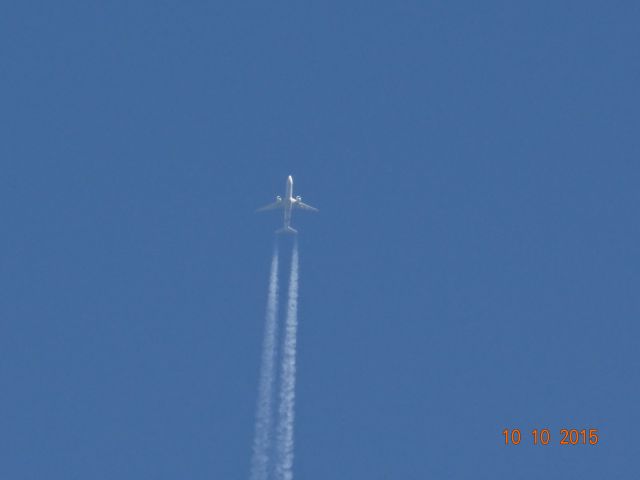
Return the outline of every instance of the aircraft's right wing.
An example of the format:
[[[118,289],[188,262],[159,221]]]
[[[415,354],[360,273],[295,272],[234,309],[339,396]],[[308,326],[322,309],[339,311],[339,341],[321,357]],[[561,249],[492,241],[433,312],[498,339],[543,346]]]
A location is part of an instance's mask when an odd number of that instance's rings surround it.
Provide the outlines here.
[[[317,212],[320,211],[316,208],[306,204],[299,200],[294,203],[295,208],[296,207],[305,210],[310,211]]]
[[[275,201],[275,202],[260,208],[256,210],[256,212],[260,212],[280,208],[284,205],[281,199],[279,199]]]

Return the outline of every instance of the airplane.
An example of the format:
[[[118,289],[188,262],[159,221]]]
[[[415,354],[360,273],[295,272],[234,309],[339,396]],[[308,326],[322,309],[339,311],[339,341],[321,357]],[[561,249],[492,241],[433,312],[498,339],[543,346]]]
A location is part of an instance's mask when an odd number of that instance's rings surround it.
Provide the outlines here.
[[[291,175],[289,175],[286,182],[286,193],[284,198],[277,196],[275,202],[258,209],[257,212],[282,208],[284,209],[284,227],[276,231],[276,233],[296,234],[298,232],[291,227],[291,220],[292,210],[295,208],[315,212],[319,210],[302,202],[301,196],[293,197],[293,179]]]

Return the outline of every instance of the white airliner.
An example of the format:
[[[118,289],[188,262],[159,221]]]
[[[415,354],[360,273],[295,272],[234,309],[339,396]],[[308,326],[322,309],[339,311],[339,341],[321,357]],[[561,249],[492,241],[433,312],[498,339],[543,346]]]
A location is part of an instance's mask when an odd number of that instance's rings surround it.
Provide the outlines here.
[[[319,210],[302,202],[301,196],[293,197],[293,179],[291,175],[289,175],[286,184],[286,193],[284,198],[277,196],[275,202],[258,209],[257,212],[280,208],[284,208],[284,224],[283,228],[276,231],[276,233],[282,233],[295,234],[298,232],[291,227],[291,221],[292,209],[297,208],[309,211],[317,212]]]

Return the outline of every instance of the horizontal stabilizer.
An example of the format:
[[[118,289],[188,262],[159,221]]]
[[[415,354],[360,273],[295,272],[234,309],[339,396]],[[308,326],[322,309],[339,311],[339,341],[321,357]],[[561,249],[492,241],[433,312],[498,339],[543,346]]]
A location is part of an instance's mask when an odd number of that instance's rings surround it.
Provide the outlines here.
[[[290,227],[285,227],[281,229],[280,229],[275,232],[277,234],[295,234],[299,233],[294,229]]]

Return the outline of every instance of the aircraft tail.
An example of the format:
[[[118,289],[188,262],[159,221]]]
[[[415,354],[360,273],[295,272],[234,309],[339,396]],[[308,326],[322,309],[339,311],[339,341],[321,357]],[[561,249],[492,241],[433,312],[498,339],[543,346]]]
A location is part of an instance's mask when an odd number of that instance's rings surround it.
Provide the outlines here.
[[[298,231],[289,226],[278,230],[274,233],[279,234],[297,234],[298,232]]]

